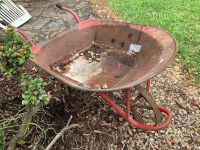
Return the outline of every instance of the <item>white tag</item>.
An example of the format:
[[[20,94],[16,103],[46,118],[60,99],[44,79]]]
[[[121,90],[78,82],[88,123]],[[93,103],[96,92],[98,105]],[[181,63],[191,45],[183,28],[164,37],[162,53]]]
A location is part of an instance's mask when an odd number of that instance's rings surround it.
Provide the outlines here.
[[[135,44],[131,44],[129,48],[129,53],[139,53],[141,49],[142,46],[140,45]]]

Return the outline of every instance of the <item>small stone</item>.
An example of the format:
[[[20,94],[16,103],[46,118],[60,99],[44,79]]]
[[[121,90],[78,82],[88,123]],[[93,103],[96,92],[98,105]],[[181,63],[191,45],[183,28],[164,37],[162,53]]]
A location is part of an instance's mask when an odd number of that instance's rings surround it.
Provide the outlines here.
[[[94,130],[94,133],[98,134],[102,134],[102,131],[96,130]]]
[[[102,60],[100,58],[96,58],[96,61],[99,62]]]
[[[133,134],[132,130],[128,127],[127,129],[129,134],[131,135],[129,136],[133,136]]]
[[[58,19],[54,20],[51,20],[51,21],[48,25],[43,28],[42,27],[42,31],[45,31],[43,32],[48,31],[54,31],[54,32],[59,30],[64,29],[64,23],[62,19]]]
[[[53,70],[59,72],[59,73],[62,72],[60,68],[57,66],[58,67],[53,67]]]
[[[81,52],[80,55],[81,56],[83,56],[85,54]]]
[[[97,89],[101,89],[101,86],[99,85],[95,85],[96,90]]]
[[[107,89],[108,87],[108,85],[106,83],[102,85],[102,89]]]
[[[120,120],[122,123],[123,119],[124,118],[119,118],[119,122]]]
[[[91,56],[93,57],[94,56],[94,52],[91,52]]]
[[[198,136],[195,138],[195,142],[199,145],[200,145],[200,136]]]
[[[88,61],[90,64],[92,62],[92,58],[89,58]]]

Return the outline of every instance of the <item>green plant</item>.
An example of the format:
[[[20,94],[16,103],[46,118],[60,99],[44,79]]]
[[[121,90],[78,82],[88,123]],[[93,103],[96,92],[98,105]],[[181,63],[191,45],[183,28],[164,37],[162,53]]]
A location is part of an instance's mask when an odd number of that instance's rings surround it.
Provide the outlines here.
[[[4,148],[4,133],[2,128],[0,128],[0,150],[3,150]]]
[[[33,78],[29,76],[25,75],[22,75],[21,78],[21,86],[23,91],[22,98],[23,98],[22,103],[26,108],[26,112],[27,112],[25,116],[22,124],[17,135],[10,141],[8,149],[10,150],[14,150],[16,147],[17,142],[18,144],[22,144],[21,142],[28,130],[33,117],[40,109],[42,105],[47,104],[49,103],[51,96],[46,92],[45,87],[47,85],[42,78]]]
[[[41,78],[37,78],[33,79],[32,77],[23,75],[21,77],[21,86],[24,92],[22,95],[23,100],[22,101],[22,105],[36,105],[40,103],[48,104],[50,100],[50,96],[46,93],[45,88],[45,86],[48,84]]]
[[[22,146],[26,144],[27,143],[23,140],[20,140],[16,143],[21,146]]]
[[[27,113],[24,118],[22,125],[19,130],[18,134],[11,140],[8,148],[9,150],[13,150],[16,148],[16,144],[22,143],[21,142],[24,136],[27,132],[32,121],[33,116],[35,115],[42,105],[47,104],[49,103],[51,96],[46,92],[45,87],[48,84],[41,78],[33,78],[29,76],[25,75],[22,75],[21,78],[21,86],[23,91],[22,98],[23,98],[22,103],[26,108],[26,111]]]
[[[17,33],[14,29],[9,29],[5,31],[5,38],[3,39],[3,43],[1,43],[0,48],[0,69],[4,74],[6,76],[11,76],[16,73],[20,72],[21,68],[21,67],[26,61],[28,59],[32,58],[34,54],[32,52],[29,43],[23,39]]]
[[[33,53],[31,52],[31,48],[28,42],[21,38],[14,29],[9,29],[5,31],[5,37],[1,39],[3,41],[0,46],[0,69],[3,73],[4,75],[8,77],[18,73],[20,78],[20,84],[23,92],[22,97],[22,105],[24,105],[26,109],[26,114],[23,119],[23,122],[18,132],[9,143],[8,150],[12,150],[16,149],[16,145],[23,145],[25,141],[23,143],[23,138],[29,129],[29,127],[33,117],[41,107],[42,105],[47,104],[49,103],[51,96],[46,92],[45,87],[47,85],[42,78],[33,78],[29,76],[23,74],[21,69],[23,65],[26,61],[27,60],[33,57]]]

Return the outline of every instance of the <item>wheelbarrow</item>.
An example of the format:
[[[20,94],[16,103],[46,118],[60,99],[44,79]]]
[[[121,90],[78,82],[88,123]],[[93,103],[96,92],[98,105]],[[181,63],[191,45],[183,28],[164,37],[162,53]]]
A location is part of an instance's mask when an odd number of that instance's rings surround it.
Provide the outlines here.
[[[146,130],[159,130],[164,128],[170,124],[172,116],[170,111],[166,108],[162,106],[158,106],[150,93],[150,79],[162,72],[173,60],[177,51],[176,42],[172,35],[164,30],[154,26],[133,24],[96,19],[87,20],[81,22],[78,15],[73,11],[57,3],[57,7],[71,14],[78,23],[71,28],[59,34],[51,40],[35,45],[24,32],[18,29],[19,33],[31,43],[32,49],[36,54],[32,60],[36,64],[51,75],[73,88],[81,90],[95,92],[113,108],[119,115],[121,117],[135,127]],[[145,109],[149,109],[154,115],[154,125],[145,124],[141,113],[136,108]],[[117,104],[115,95],[111,93],[115,91],[122,91],[125,99],[123,104]],[[132,92],[135,93],[132,89],[133,87],[137,92],[136,98],[132,99]],[[145,100],[149,105],[140,104],[141,99]],[[141,86],[145,83],[146,83],[146,87]],[[163,117],[164,113],[166,117]]]

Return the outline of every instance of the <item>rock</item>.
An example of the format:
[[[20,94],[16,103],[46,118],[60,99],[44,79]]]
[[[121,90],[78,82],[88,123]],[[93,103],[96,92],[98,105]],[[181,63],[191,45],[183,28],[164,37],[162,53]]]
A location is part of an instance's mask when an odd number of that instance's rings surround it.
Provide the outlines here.
[[[194,137],[196,138],[194,139],[196,144],[200,146],[200,136],[196,136],[198,137]]]
[[[108,87],[108,85],[106,83],[102,85],[102,89],[107,89]]]
[[[63,20],[59,19],[55,20],[53,20],[46,26],[41,30],[45,32],[46,31],[57,31],[63,29],[64,29],[64,24]]]
[[[132,135],[133,137],[133,133],[131,129],[130,128],[129,126],[127,129],[127,130],[131,137]]]

